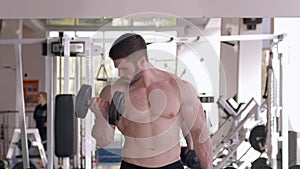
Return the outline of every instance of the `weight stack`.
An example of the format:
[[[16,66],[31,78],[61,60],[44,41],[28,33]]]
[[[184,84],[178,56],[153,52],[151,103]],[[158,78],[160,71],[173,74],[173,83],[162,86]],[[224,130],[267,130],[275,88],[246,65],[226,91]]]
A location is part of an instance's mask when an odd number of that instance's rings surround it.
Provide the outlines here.
[[[76,149],[75,136],[75,104],[74,106],[75,100],[75,96],[71,94],[61,94],[56,96],[55,101],[54,131],[55,143],[54,148],[55,146],[55,155],[58,157],[73,157],[75,154]]]

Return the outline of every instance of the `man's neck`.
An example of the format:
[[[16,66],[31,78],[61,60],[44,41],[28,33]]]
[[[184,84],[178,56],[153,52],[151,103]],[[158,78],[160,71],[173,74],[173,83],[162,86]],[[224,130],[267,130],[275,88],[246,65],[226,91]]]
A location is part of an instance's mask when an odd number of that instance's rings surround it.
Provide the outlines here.
[[[139,78],[136,83],[139,85],[139,84],[147,88],[148,87],[152,84],[156,82],[157,79],[156,74],[157,69],[153,68],[149,69],[147,69],[142,71]]]

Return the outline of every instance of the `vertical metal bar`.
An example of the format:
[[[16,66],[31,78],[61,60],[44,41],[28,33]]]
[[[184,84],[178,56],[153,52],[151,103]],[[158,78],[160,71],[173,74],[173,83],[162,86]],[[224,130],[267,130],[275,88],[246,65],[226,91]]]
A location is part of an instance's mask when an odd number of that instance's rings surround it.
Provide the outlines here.
[[[274,56],[270,55],[270,62],[271,66],[268,67],[268,75],[267,94],[267,141],[267,151],[268,159],[270,163],[272,168],[275,169],[277,168],[277,158],[276,158],[278,146],[277,139],[277,124],[276,119],[277,121],[276,111],[274,107],[274,73],[272,65],[272,61],[273,57]]]
[[[69,70],[70,54],[70,38],[64,36],[63,38],[64,54],[64,92],[62,93],[67,93],[71,92],[69,90],[69,83],[70,77]]]
[[[91,131],[92,127],[91,125],[93,121],[92,120],[92,113],[88,113],[87,116],[84,121],[84,130],[83,130],[85,137],[85,138],[81,139],[86,141],[84,141],[85,157],[85,168],[90,169],[92,165],[91,162],[92,161],[91,156],[91,147],[92,143],[90,137],[91,139]],[[87,40],[86,41],[86,49],[85,53],[86,57],[86,83],[91,85],[94,86],[92,66],[93,65],[92,58],[92,44],[90,39],[89,39]]]
[[[282,166],[280,167],[284,168],[288,168],[289,166],[289,149],[288,124],[288,116],[283,114],[283,98],[282,100],[283,94],[283,70],[282,57],[282,53],[278,53],[279,65],[279,77],[279,109],[280,107],[279,113],[280,111],[281,124],[282,142]]]
[[[53,83],[53,89],[52,93],[53,93],[52,101],[54,101],[54,99],[55,97],[58,93],[57,86],[58,88],[58,71],[57,73],[58,69],[57,67],[58,61],[58,57],[53,57],[52,63],[53,71],[53,76],[52,81],[53,79],[52,85]],[[52,111],[53,109],[52,114],[52,140],[53,144],[52,142],[53,148],[51,149],[54,150],[54,121],[53,121],[55,113],[54,110],[54,102],[53,102],[52,107]],[[53,165],[54,169],[56,166],[54,165],[58,165],[58,158],[54,156],[54,152],[52,151]],[[48,168],[51,169],[53,168]]]
[[[77,152],[75,156],[74,157],[74,167],[77,168],[75,167],[79,168],[79,163],[81,156],[81,150],[80,152],[81,146],[81,142],[80,137],[81,139],[81,133],[80,135],[81,130],[80,126],[81,121],[80,119],[76,119],[76,128],[75,130],[77,134],[77,139],[78,141],[76,142],[77,146],[76,151]],[[76,56],[75,61],[75,68],[74,85],[74,91],[76,94],[79,90],[80,86],[80,81],[81,77],[79,72],[80,68],[80,63],[79,65],[80,59],[78,58],[82,56]]]
[[[64,54],[64,92],[62,93],[70,93],[69,86],[69,82],[70,78],[69,69],[70,53],[70,38],[65,36],[63,38]],[[64,169],[69,169],[69,157],[64,157],[63,159],[63,163]]]
[[[90,111],[90,113],[89,120],[90,118],[89,125],[88,135],[89,141],[89,167],[87,168],[92,168],[93,162],[92,164],[93,158],[92,160],[94,154],[91,154],[95,152],[95,147],[97,147],[93,143],[91,137],[92,139],[91,133],[93,125],[92,125],[95,120],[94,117]],[[94,64],[93,50],[93,44],[91,39],[89,39],[89,45],[90,51],[89,55],[90,59],[90,77],[91,86],[95,86]],[[94,97],[94,94],[93,95]]]
[[[21,132],[22,153],[23,164],[23,168],[26,169],[30,167],[29,164],[29,158],[28,149],[27,144],[28,146],[27,135],[25,119],[25,107],[24,100],[23,81],[22,65],[21,48],[21,44],[15,44],[16,64],[16,71],[17,91],[17,98],[18,102],[17,102],[19,114],[20,115],[19,117]]]
[[[272,131],[271,130],[272,114],[271,116],[272,110],[272,94],[271,90],[274,88],[272,88],[273,82],[272,84],[273,78],[273,72],[271,68],[268,68],[267,73],[268,80],[267,87],[267,134],[266,143],[268,159],[271,164],[271,152],[272,154],[271,135],[272,135],[271,133]],[[271,62],[271,59],[270,60]]]
[[[46,66],[45,70],[46,70],[45,74],[46,78],[46,90],[48,94],[47,95],[47,156],[48,160],[47,167],[48,169],[52,169],[54,164],[53,160],[54,154],[53,149],[54,151],[54,145],[53,141],[54,135],[54,130],[53,126],[54,122],[53,123],[54,116],[54,112],[53,108],[54,102],[53,104],[54,97],[53,86],[54,82],[53,73],[54,75],[56,71],[54,71],[53,66],[53,57],[52,57],[50,52],[51,46],[50,40],[48,38],[47,40],[47,49]]]

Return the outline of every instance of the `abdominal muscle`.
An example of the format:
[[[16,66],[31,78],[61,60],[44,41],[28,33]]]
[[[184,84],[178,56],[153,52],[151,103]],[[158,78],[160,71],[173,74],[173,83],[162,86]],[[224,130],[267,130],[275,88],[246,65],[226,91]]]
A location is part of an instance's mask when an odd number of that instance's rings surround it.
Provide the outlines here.
[[[145,87],[133,87],[129,89],[130,91],[127,96],[125,92],[125,110],[118,124],[119,129],[125,137],[125,142],[123,146],[122,156],[124,161],[137,165],[145,167],[159,167],[167,165],[180,160],[180,128],[181,120],[179,110],[180,112],[180,100],[177,94],[177,88],[169,87],[174,85],[172,85],[169,80],[168,80],[153,84],[151,86]]]
[[[177,118],[168,119],[161,117],[156,120],[150,123],[145,124],[132,122],[128,120],[124,119],[120,120],[118,127],[123,134],[125,138],[125,142],[123,148],[122,156],[124,161],[137,165],[147,167],[159,167],[164,166],[177,161],[180,159],[180,149],[181,151],[179,140],[180,140],[179,135],[180,130],[178,125]]]

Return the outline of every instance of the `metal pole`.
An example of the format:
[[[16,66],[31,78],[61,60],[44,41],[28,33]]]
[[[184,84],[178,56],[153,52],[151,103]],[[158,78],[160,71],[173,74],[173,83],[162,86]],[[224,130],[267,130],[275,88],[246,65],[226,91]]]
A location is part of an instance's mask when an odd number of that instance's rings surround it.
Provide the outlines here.
[[[75,122],[75,130],[77,134],[76,143],[76,153],[74,157],[74,166],[75,168],[79,168],[79,163],[81,156],[80,150],[81,148],[81,140],[80,142],[81,135],[80,130],[81,132],[80,125],[80,119],[76,119]],[[80,65],[79,62],[80,61],[78,56],[76,56],[75,61],[75,68],[74,85],[74,89],[75,93],[78,93],[80,85],[80,81],[79,66]]]
[[[278,142],[277,133],[277,121],[276,111],[274,105],[275,100],[274,95],[274,72],[272,62],[273,56],[271,52],[270,59],[268,69],[268,75],[267,104],[267,140],[266,142],[267,146],[267,150],[268,160],[272,168],[275,169],[277,168],[277,160],[276,158],[278,146],[277,140]]]
[[[240,35],[220,36],[210,36],[198,37],[200,36],[194,37],[170,37],[172,38],[172,42],[183,43],[195,43],[199,42],[216,41],[226,42],[227,41],[250,41],[255,40],[253,41],[262,40],[271,40],[278,39],[282,40],[286,35],[287,34],[281,34],[277,35],[271,34],[255,34],[251,35]],[[0,39],[0,44],[35,44],[41,42],[46,39]],[[169,43],[171,38],[167,37],[169,38],[163,37],[165,38],[145,38],[146,42],[151,43]],[[99,39],[93,38],[91,39],[93,43],[95,42],[99,43],[100,42],[107,43],[111,43],[116,39],[108,39],[110,38],[103,39]],[[79,39],[84,39],[84,37],[80,38],[76,38]]]
[[[17,44],[13,46],[15,46],[16,60],[16,71],[17,91],[17,97],[18,103],[17,101],[18,106],[18,110],[20,114],[19,118],[20,122],[21,133],[22,153],[23,164],[23,168],[26,169],[30,167],[29,164],[29,160],[28,149],[27,144],[28,146],[27,135],[25,117],[25,106],[24,101],[23,82],[22,64],[21,49],[21,44]]]
[[[53,59],[54,59],[51,55],[50,50],[47,50],[46,65],[46,85],[47,97],[47,156],[48,160],[47,167],[49,169],[53,169],[54,162],[54,151],[53,153],[54,148],[53,139],[54,141],[53,126],[54,122],[53,121],[54,117],[53,104],[54,106],[53,99],[54,101],[53,82],[53,74],[55,74],[53,67]],[[47,48],[50,49],[51,45],[50,46],[50,41],[51,40],[47,39]]]
[[[88,113],[87,117],[85,118],[83,123],[84,127],[83,128],[84,138],[82,138],[84,144],[84,150],[83,152],[85,156],[85,168],[87,169],[91,169],[92,167],[92,159],[91,155],[92,149],[92,144],[91,135],[92,125],[94,120],[92,116],[92,113]],[[86,79],[86,84],[90,84],[90,85],[94,86],[93,64],[92,55],[92,44],[90,40],[86,40],[85,42],[86,42],[86,65],[85,63],[86,71],[86,75],[85,73]]]
[[[70,75],[69,71],[70,53],[70,38],[64,35],[63,38],[63,42],[62,42],[64,49],[64,89],[63,93],[67,94],[70,93],[69,86]],[[69,169],[70,167],[69,157],[63,157],[63,168],[65,169]]]
[[[278,53],[279,65],[279,87],[279,109],[281,121],[281,125],[282,143],[282,168],[288,168],[289,166],[289,144],[288,127],[289,120],[288,116],[283,114],[283,98],[282,100],[283,94],[283,70],[282,57],[282,53]]]

